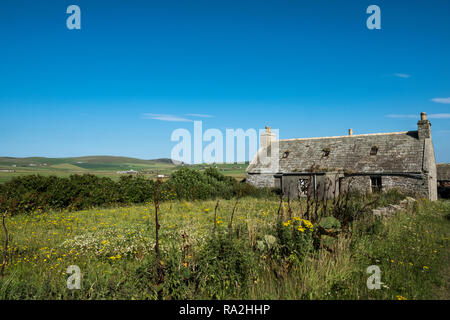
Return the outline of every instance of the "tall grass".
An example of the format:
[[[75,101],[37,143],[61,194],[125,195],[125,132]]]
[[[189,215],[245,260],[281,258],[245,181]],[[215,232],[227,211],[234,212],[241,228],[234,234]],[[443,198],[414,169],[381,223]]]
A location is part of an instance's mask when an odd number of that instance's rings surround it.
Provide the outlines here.
[[[437,297],[435,291],[444,285],[442,275],[447,264],[442,262],[449,249],[450,229],[450,201],[429,202],[421,199],[415,208],[388,218],[376,218],[368,214],[357,215],[346,230],[339,230],[339,224],[324,229],[336,228],[335,236],[321,236],[320,241],[326,241],[327,247],[311,244],[322,222],[318,220],[310,230],[306,226],[300,210],[305,204],[291,202],[292,219],[281,220],[278,214],[279,200],[243,197],[236,206],[236,199],[222,200],[216,210],[217,201],[167,201],[159,204],[159,246],[165,281],[158,283],[157,257],[155,251],[155,211],[153,203],[129,207],[103,208],[75,211],[33,212],[28,215],[15,215],[6,219],[10,236],[10,250],[4,278],[0,282],[0,299],[279,299],[395,299],[399,296],[409,299],[425,299]],[[68,265],[78,265],[83,273],[81,290],[69,290],[66,285]],[[365,270],[371,265],[378,265],[381,270],[381,290],[369,290],[366,285],[368,275]],[[227,228],[234,208],[232,229]],[[287,204],[283,202],[280,206],[287,212]],[[4,236],[2,232],[0,239],[3,244]],[[375,202],[384,203],[381,198]]]

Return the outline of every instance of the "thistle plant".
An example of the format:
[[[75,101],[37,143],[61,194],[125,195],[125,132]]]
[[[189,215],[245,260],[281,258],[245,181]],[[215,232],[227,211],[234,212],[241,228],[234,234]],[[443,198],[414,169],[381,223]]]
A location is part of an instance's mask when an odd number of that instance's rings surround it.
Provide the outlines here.
[[[164,274],[163,265],[160,252],[159,243],[159,232],[160,226],[158,218],[159,211],[159,207],[160,187],[162,182],[158,179],[155,184],[154,195],[155,218],[155,242],[156,264],[156,269],[159,283],[162,283],[163,281]]]
[[[9,239],[8,231],[5,220],[8,212],[9,211],[5,210],[2,215],[2,225],[5,233],[5,237],[3,249],[3,259],[2,264],[0,270],[0,280],[3,279],[5,267],[6,267],[7,261],[8,255],[7,257],[8,249],[8,237]],[[3,198],[0,198],[0,206],[1,208],[1,203],[3,203]]]

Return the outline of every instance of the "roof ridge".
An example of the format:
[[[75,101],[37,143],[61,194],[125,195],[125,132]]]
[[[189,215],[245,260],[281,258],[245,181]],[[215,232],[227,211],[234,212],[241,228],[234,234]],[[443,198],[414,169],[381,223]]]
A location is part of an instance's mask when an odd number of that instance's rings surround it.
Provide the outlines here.
[[[379,133],[360,134],[352,135],[337,136],[321,137],[301,138],[281,139],[278,141],[288,141],[305,140],[322,139],[326,139],[345,138],[349,138],[367,136],[387,135],[401,134],[405,134],[409,132],[416,132],[414,131],[401,131],[403,132],[399,132]]]

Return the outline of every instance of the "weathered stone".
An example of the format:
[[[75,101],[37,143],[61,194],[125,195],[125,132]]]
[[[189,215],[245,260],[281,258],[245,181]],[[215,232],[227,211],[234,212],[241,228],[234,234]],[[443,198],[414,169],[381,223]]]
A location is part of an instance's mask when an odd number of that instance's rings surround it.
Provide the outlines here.
[[[440,182],[450,182],[450,164],[446,163],[448,164],[436,164],[437,170],[437,180]]]
[[[333,137],[278,140],[278,155],[274,161],[278,161],[278,172],[267,172],[266,167],[259,162],[257,157],[251,162],[246,172],[248,182],[259,187],[280,187],[288,196],[297,197],[300,180],[308,180],[316,192],[325,198],[330,198],[337,196],[340,192],[356,190],[369,193],[380,188],[383,190],[396,189],[433,200],[437,199],[436,167],[433,146],[431,138],[431,125],[425,116],[418,124],[418,131],[411,131],[388,133],[353,135]]]

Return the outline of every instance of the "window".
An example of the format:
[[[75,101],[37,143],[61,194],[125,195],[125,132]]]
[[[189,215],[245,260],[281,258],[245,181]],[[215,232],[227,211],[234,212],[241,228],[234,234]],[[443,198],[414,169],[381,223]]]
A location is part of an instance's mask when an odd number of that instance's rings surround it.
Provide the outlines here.
[[[380,192],[382,189],[382,183],[381,178],[380,176],[376,176],[374,177],[370,177],[371,181],[371,185],[372,191],[373,193]]]
[[[372,146],[371,150],[370,151],[370,155],[376,155],[378,151],[378,147],[376,146]]]
[[[309,184],[309,179],[299,179],[298,184],[298,191],[299,191],[301,195],[307,195],[308,188]]]

